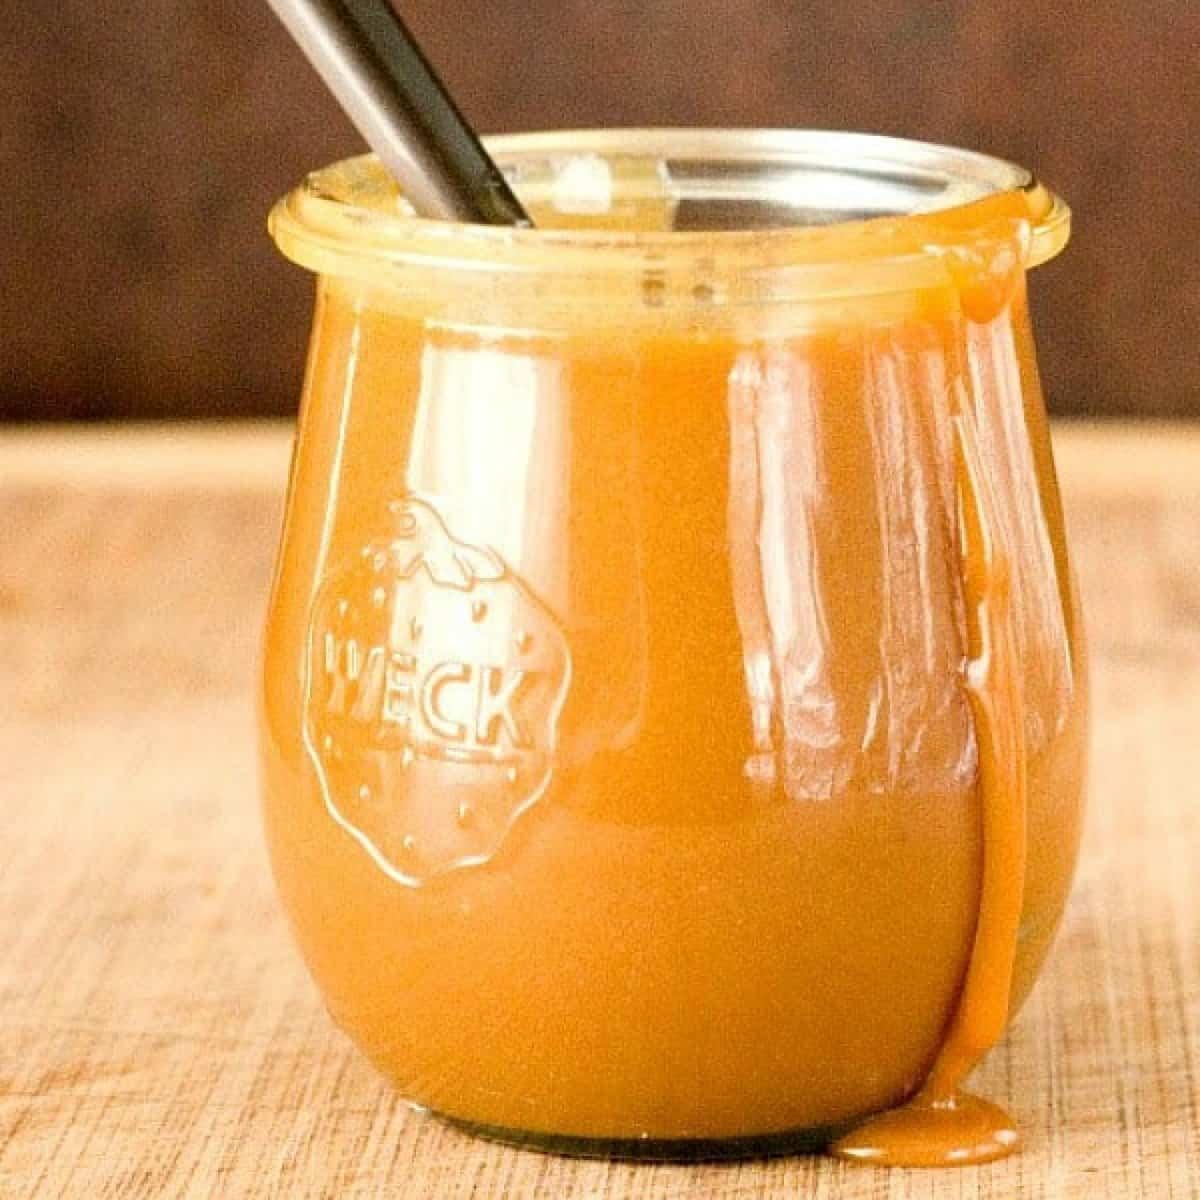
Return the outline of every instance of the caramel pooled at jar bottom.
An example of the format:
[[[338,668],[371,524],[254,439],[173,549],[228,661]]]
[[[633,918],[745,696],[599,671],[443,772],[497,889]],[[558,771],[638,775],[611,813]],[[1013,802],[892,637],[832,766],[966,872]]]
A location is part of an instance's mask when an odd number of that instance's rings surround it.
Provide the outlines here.
[[[1024,270],[1065,241],[1065,209],[1007,163],[885,138],[673,132],[521,136],[496,143],[541,228],[521,233],[440,227],[402,217],[379,167],[360,159],[320,173],[276,210],[272,228],[285,253],[319,273],[316,316],[266,641],[260,728],[267,837],[279,890],[306,961],[335,1019],[409,1099],[478,1129],[569,1151],[681,1156],[814,1146],[946,1079],[943,1127],[960,1079],[1029,990],[1065,903],[1079,836],[1086,716],[1083,646],[1026,306]],[[718,220],[715,179],[744,188],[737,220],[814,221],[805,187],[833,170],[856,212],[906,211],[918,192],[924,215],[757,233],[664,232]],[[955,1161],[955,1145],[930,1127],[916,1104],[923,1160]],[[842,1149],[887,1161],[917,1161],[913,1148],[882,1150],[852,1136]],[[779,178],[800,198],[785,209]]]

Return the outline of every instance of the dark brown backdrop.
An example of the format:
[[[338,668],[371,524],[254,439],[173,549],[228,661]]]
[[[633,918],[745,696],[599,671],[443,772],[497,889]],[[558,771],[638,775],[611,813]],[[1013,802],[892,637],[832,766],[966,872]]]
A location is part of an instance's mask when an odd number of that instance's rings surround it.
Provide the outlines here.
[[[1039,272],[1034,291],[1045,374],[1054,407],[1072,413],[1200,414],[1200,4],[1193,0],[1068,0],[1035,6],[1020,0],[876,0],[806,5],[790,0],[405,0],[403,10],[476,123],[490,130],[597,124],[759,124],[858,128],[972,145],[1032,165],[1073,203],[1077,237],[1064,258]],[[5,195],[0,207],[0,417],[80,417],[285,412],[292,408],[300,376],[310,294],[307,278],[275,255],[262,226],[268,205],[308,168],[358,149],[360,144],[260,0],[5,0],[0,10],[0,163]]]

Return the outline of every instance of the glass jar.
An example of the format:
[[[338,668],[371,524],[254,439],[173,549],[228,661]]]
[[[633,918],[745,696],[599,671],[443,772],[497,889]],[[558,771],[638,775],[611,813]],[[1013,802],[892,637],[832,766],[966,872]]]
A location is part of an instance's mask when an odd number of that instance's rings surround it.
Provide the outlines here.
[[[1056,254],[1067,238],[1068,211],[1019,167],[973,153],[866,135],[800,132],[648,130],[519,135],[490,142],[538,227],[500,230],[416,219],[371,157],[318,171],[274,209],[271,230],[284,254],[317,274],[316,314],[266,633],[260,728],[266,827],[275,879],[303,954],[335,1020],[410,1100],[482,1133],[573,1152],[676,1157],[811,1147],[917,1095],[956,1053],[955,1080],[990,1045],[1033,982],[1064,905],[1079,838],[1086,727],[1083,646],[1026,300],[1026,269]],[[986,1000],[991,1018],[953,1043]]]

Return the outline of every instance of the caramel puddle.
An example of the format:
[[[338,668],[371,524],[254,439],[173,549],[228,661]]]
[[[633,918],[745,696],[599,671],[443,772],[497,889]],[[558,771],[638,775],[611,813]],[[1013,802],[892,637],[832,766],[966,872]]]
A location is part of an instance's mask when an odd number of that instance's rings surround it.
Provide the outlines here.
[[[983,863],[979,914],[971,956],[958,1006],[925,1084],[910,1102],[867,1120],[833,1144],[830,1151],[837,1157],[894,1166],[970,1165],[1004,1157],[1020,1144],[1013,1120],[998,1106],[959,1090],[964,1077],[1004,1033],[1023,897],[1026,847],[1026,753],[1021,682],[1018,676],[1011,608],[1011,568],[1005,552],[996,545],[995,508],[969,414],[963,410],[954,419],[963,583],[966,604],[968,661],[966,684],[977,734],[983,829]]]
[[[980,1164],[1007,1156],[1019,1145],[1020,1137],[1010,1117],[998,1106],[977,1096],[956,1090],[951,1097],[941,1100],[926,1097],[924,1091],[907,1104],[872,1118],[835,1144],[831,1151],[838,1157],[886,1166],[933,1167]]]

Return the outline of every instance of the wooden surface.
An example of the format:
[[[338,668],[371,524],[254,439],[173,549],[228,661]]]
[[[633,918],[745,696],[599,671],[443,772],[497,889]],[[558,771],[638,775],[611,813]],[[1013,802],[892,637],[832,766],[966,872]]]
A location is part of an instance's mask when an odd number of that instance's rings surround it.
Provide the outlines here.
[[[853,1198],[1165,1197],[1194,1200],[1200,1189],[1200,431],[1059,430],[1059,458],[1093,646],[1095,735],[1089,823],[1076,889],[1047,971],[1012,1033],[978,1073],[978,1088],[1012,1107],[1027,1136],[1024,1154],[1001,1164],[958,1172],[886,1172],[806,1158],[694,1167],[589,1163],[517,1152],[465,1137],[402,1105],[330,1025],[298,961],[273,895],[258,826],[250,692],[288,446],[284,428],[0,433],[0,1141],[0,1197],[250,1197],[643,1198],[795,1196]]]

